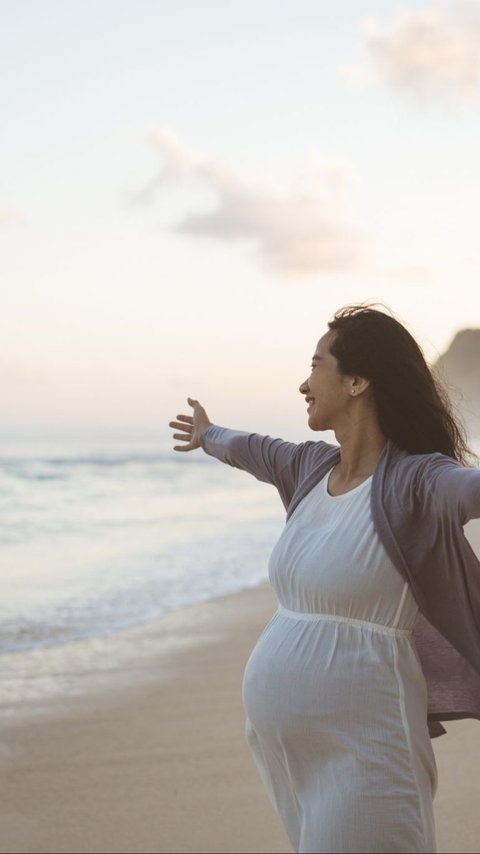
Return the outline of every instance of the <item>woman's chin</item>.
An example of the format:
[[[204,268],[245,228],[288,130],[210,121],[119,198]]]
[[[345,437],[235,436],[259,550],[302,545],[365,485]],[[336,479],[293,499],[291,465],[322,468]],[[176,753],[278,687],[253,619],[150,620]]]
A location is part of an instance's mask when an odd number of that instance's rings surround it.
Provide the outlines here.
[[[316,431],[324,429],[323,427],[318,421],[312,414],[309,414],[308,421],[308,425],[310,429]]]
[[[323,431],[329,428],[322,420],[319,416],[320,415],[313,410],[308,413],[308,425],[311,430],[316,431]]]

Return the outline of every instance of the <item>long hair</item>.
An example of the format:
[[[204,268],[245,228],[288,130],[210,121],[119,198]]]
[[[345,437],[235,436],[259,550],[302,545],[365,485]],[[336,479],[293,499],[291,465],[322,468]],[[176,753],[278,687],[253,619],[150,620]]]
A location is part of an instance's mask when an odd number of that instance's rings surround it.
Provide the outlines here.
[[[360,376],[370,381],[381,431],[401,448],[412,454],[439,452],[468,466],[468,457],[476,457],[468,447],[465,427],[454,411],[446,389],[428,366],[421,348],[404,326],[392,316],[366,305],[348,305],[338,310],[328,325],[334,334],[330,343],[330,352],[337,358],[339,371],[343,374]]]

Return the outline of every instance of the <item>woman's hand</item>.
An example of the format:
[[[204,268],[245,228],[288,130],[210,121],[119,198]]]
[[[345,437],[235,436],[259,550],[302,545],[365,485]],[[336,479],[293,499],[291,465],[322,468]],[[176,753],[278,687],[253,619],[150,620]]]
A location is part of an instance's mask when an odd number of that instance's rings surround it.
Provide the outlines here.
[[[186,445],[174,446],[174,450],[179,451],[189,451],[200,447],[199,439],[201,434],[211,423],[204,409],[197,400],[186,398],[189,405],[193,407],[193,417],[188,415],[177,415],[178,421],[173,421],[169,422],[169,426],[180,430],[183,432],[173,434],[173,438],[188,442]]]

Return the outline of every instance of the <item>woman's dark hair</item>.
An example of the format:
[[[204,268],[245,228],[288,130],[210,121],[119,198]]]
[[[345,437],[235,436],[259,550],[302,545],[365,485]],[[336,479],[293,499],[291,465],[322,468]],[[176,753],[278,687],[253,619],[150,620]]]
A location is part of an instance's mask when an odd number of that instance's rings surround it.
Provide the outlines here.
[[[362,304],[347,306],[337,311],[328,326],[334,332],[329,347],[332,354],[338,361],[339,371],[343,374],[359,376],[370,380],[381,431],[401,448],[413,454],[439,452],[467,465],[469,457],[475,456],[467,445],[466,432],[462,422],[453,412],[452,405],[446,390],[427,364],[421,348],[403,325],[391,315]]]

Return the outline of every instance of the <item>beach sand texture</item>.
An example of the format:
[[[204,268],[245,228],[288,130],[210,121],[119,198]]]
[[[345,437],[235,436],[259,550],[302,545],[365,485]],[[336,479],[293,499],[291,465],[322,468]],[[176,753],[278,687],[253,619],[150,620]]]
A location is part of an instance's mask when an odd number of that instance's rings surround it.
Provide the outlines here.
[[[240,693],[244,667],[258,637],[276,608],[276,598],[269,584],[177,611],[155,623],[106,638],[10,656],[2,668],[2,733],[0,751],[1,852],[173,852],[290,852],[292,848],[270,803],[244,739],[244,712]],[[480,852],[480,722],[469,720],[446,723],[448,734],[433,741],[439,773],[439,787],[434,801],[439,852]],[[467,525],[466,533],[480,555],[480,522]]]

